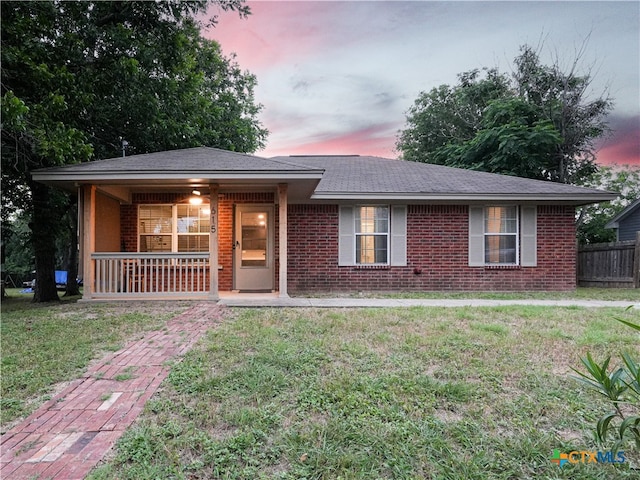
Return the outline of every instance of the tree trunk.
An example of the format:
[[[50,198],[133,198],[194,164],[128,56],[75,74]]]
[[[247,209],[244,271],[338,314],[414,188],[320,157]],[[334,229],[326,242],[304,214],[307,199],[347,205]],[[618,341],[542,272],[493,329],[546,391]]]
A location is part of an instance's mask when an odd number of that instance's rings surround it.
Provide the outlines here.
[[[34,182],[29,182],[32,194],[33,210],[32,220],[30,224],[36,271],[33,302],[44,302],[59,301],[55,280],[55,257],[56,249],[55,242],[56,232],[59,227],[60,214],[58,209],[54,208],[49,204],[50,194],[48,186]]]
[[[63,296],[76,296],[80,295],[80,292],[77,280],[78,272],[78,221],[77,200],[77,196],[70,196],[70,206],[67,213],[67,217],[69,230],[69,246],[67,258],[68,260],[66,267],[67,271],[67,279],[66,290]]]

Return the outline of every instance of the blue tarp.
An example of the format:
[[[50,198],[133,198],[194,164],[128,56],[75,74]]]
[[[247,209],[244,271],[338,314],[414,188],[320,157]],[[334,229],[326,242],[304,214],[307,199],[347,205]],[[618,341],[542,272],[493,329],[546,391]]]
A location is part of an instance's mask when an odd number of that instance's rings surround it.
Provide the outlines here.
[[[67,283],[67,271],[55,271],[55,279],[56,285],[66,285]]]

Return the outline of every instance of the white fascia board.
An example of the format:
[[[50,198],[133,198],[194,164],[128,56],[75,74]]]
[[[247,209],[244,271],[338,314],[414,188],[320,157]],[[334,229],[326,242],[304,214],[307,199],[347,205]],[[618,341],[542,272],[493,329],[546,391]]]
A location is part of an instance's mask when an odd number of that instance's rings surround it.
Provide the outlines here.
[[[316,193],[310,198],[313,200],[335,200],[358,201],[375,201],[386,200],[409,201],[446,201],[469,202],[484,202],[488,201],[505,202],[520,201],[546,203],[551,202],[567,202],[585,204],[613,200],[617,195],[607,193],[599,194],[586,194],[582,195],[568,194],[454,194],[442,194],[364,193]]]
[[[292,172],[274,171],[237,172],[203,171],[173,172],[134,172],[120,171],[122,172],[98,173],[76,173],[68,172],[62,173],[36,172],[31,175],[35,181],[46,182],[102,182],[125,183],[162,180],[166,181],[179,180],[190,180],[194,179],[207,180],[252,180],[275,179],[279,180],[300,179],[321,179],[323,172],[319,171]]]

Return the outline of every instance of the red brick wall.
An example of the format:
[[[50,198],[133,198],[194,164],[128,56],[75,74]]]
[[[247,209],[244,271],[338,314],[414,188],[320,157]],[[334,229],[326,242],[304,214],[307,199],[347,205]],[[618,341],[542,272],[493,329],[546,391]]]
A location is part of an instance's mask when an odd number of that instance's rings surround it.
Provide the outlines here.
[[[478,290],[499,290],[506,291],[529,290],[569,290],[575,288],[575,265],[576,247],[574,221],[574,208],[569,206],[538,206],[537,263],[537,267],[501,268],[468,267],[468,207],[464,205],[443,206],[423,205],[408,206],[407,231],[407,266],[376,268],[338,267],[338,207],[333,205],[290,205],[289,210],[288,282],[290,292],[381,290]]]
[[[273,204],[275,194],[271,192],[247,192],[245,193],[222,193],[219,197],[218,229],[219,233],[219,265],[223,266],[219,273],[219,290],[224,291],[232,290],[233,276],[233,204],[258,204],[262,203]],[[170,204],[181,202],[185,200],[185,194],[171,193],[146,193],[144,194],[134,194],[132,204],[121,206],[121,222],[122,240],[125,251],[130,252],[137,252],[137,219],[138,205],[159,203]],[[276,248],[275,277],[275,286],[278,282],[278,270],[277,265],[278,255],[277,208],[275,208],[276,220],[275,244]]]
[[[443,206],[425,205],[412,205],[408,207],[407,230],[407,267],[338,267],[338,205],[290,205],[288,223],[288,287],[290,292],[414,290],[475,290],[479,291],[496,290],[508,291],[525,290],[569,290],[575,288],[575,265],[576,249],[573,206],[538,206],[537,267],[524,267],[515,269],[475,267],[468,267],[468,207],[464,205]],[[223,292],[233,288],[233,204],[274,203],[274,193],[253,193],[223,193],[219,200],[219,262],[223,268],[219,272],[219,287]],[[183,194],[156,194],[135,194],[133,204],[121,206],[121,232],[125,251],[135,252],[137,248],[137,205],[151,203],[175,203],[185,199]],[[278,286],[278,209],[276,205],[275,212],[275,247],[276,253],[274,286]]]

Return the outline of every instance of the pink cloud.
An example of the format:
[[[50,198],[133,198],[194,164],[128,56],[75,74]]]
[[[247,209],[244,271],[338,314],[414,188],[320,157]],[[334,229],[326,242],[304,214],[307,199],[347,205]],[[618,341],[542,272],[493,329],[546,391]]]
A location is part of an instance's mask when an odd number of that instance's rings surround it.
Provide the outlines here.
[[[640,166],[640,117],[635,117],[627,118],[612,118],[611,123],[613,133],[611,137],[601,142],[597,155],[597,162],[604,165],[616,164],[623,165],[631,165]]]
[[[249,2],[252,13],[248,18],[242,19],[234,12],[224,12],[215,7],[209,12],[210,16],[217,13],[219,24],[205,33],[205,37],[219,42],[227,55],[236,53],[242,66],[256,73],[283,63],[290,63],[296,59],[320,50],[326,38],[322,33],[322,28],[331,22],[329,14],[335,15],[335,9],[323,2]]]
[[[352,154],[378,156],[388,158],[395,158],[397,155],[395,151],[395,132],[390,130],[390,125],[376,125],[340,135],[323,135],[324,138],[303,143],[297,143],[289,145],[268,146],[264,151],[258,153],[265,156],[290,155],[345,155]]]
[[[218,41],[226,55],[236,53],[238,64],[258,77],[257,99],[266,106],[261,115],[265,127],[271,131],[266,150],[257,153],[265,156],[297,154],[357,154],[396,157],[395,145],[397,129],[402,128],[399,112],[388,106],[377,110],[373,103],[348,104],[356,112],[371,112],[364,121],[356,115],[356,121],[348,123],[346,129],[355,128],[342,134],[329,134],[326,119],[317,119],[318,111],[310,103],[310,99],[298,86],[309,80],[308,64],[324,66],[322,54],[339,53],[346,50],[361,51],[362,64],[352,56],[348,71],[340,70],[344,65],[327,64],[326,69],[335,73],[334,77],[342,79],[351,75],[372,58],[377,58],[377,52],[366,50],[370,40],[376,39],[389,28],[397,34],[394,26],[397,22],[405,30],[408,17],[424,23],[434,14],[433,6],[423,12],[419,2],[366,2],[248,1],[253,13],[246,19],[242,19],[234,12],[223,12],[214,6],[209,13],[219,15],[219,24],[204,35]],[[598,144],[597,162],[601,164],[623,164],[640,165],[640,116],[611,118],[614,135]],[[383,90],[399,97],[414,94],[402,90],[409,81],[388,81]],[[349,99],[361,99],[360,94],[369,90],[358,83],[360,89]],[[366,9],[375,4],[377,15],[366,15]],[[313,92],[328,95],[335,92],[318,88]],[[344,104],[336,104],[336,113],[347,108]],[[330,87],[343,88],[344,84],[328,82]],[[398,120],[394,126],[385,123],[396,116]],[[410,50],[409,46],[401,45],[398,52]],[[409,61],[406,72],[412,72],[413,66]],[[408,10],[410,15],[400,10],[398,6]],[[453,5],[449,3],[443,14]],[[433,68],[445,68],[444,64]]]

